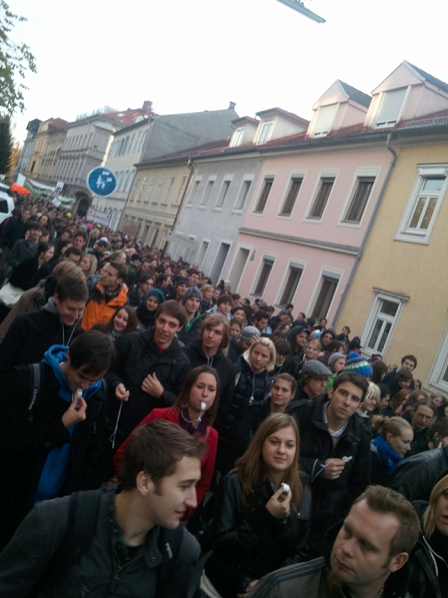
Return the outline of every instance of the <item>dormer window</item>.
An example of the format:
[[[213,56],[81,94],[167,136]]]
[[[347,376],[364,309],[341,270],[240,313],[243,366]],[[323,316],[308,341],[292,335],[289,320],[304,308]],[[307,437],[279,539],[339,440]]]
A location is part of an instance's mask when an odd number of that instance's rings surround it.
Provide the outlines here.
[[[273,128],[273,121],[267,121],[262,124],[262,125],[260,134],[258,140],[258,144],[263,144],[270,140]]]
[[[242,128],[238,128],[234,134],[232,143],[232,147],[236,147],[240,145],[241,145],[243,136],[244,135],[245,127],[240,127]]]
[[[384,92],[380,100],[374,126],[377,128],[389,127],[395,125],[398,121],[401,114],[404,101],[407,89],[407,87]]]
[[[323,106],[319,107],[317,116],[316,121],[313,127],[313,131],[312,136],[317,137],[326,136],[331,130],[332,125],[338,108],[338,104],[331,104],[333,105]]]

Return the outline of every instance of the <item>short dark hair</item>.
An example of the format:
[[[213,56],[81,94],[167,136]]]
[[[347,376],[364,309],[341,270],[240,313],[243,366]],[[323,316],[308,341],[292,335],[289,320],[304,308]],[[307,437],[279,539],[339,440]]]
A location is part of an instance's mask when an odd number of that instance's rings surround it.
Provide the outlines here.
[[[105,334],[97,330],[89,330],[76,338],[70,346],[69,350],[71,365],[76,369],[82,368],[83,373],[91,375],[98,375],[108,371],[112,366],[115,356],[115,348],[112,340]]]
[[[428,441],[432,442],[435,436],[440,436],[442,439],[448,436],[448,417],[442,417],[429,426],[428,431]]]
[[[254,314],[253,319],[255,321],[259,321],[262,319],[267,319],[269,322],[270,316],[271,315],[267,312],[263,310],[259,310]]]
[[[333,330],[329,329],[324,329],[321,334],[321,336],[324,336],[326,334],[330,334],[332,337],[333,340],[335,338],[335,334]]]
[[[123,280],[127,277],[128,273],[128,270],[126,265],[115,261],[110,261],[109,264],[112,267],[117,271],[117,276],[118,278]]]
[[[73,246],[70,246],[67,250],[65,254],[65,258],[66,257],[72,254],[73,255],[81,256],[81,258],[83,254],[81,250],[81,249],[78,248]]]
[[[121,472],[121,482],[123,490],[131,490],[136,487],[136,477],[142,471],[149,475],[156,486],[163,478],[175,474],[178,462],[185,456],[201,459],[207,449],[206,443],[198,440],[189,434],[178,425],[165,420],[155,420],[135,429],[124,451]]]
[[[407,382],[412,380],[413,376],[411,372],[406,368],[398,368],[395,375],[397,381]]]
[[[40,242],[37,249],[37,256],[39,256],[41,254],[46,253],[49,249],[53,247],[53,245],[47,242]]]
[[[74,233],[74,238],[78,237],[82,237],[85,242],[87,241],[87,234],[85,231],[81,230],[77,230],[75,234]]]
[[[231,304],[232,307],[233,305],[233,300],[230,294],[221,294],[217,301],[217,304],[218,306],[226,302]]]
[[[366,378],[360,375],[355,372],[351,372],[341,371],[335,378],[333,384],[333,390],[335,391],[341,384],[345,382],[349,382],[361,389],[363,394],[361,398],[361,403],[367,394],[369,383]]]
[[[27,225],[27,231],[32,230],[42,230],[42,228],[41,224],[37,221],[31,220]]]
[[[71,276],[65,276],[57,282],[55,289],[55,293],[58,297],[59,301],[64,301],[68,299],[79,301],[87,301],[89,296],[89,292],[85,281],[80,279],[79,277]]]
[[[391,489],[379,485],[370,486],[354,501],[354,505],[365,500],[369,508],[375,512],[386,515],[392,515],[396,517],[400,524],[394,537],[391,542],[389,553],[390,558],[397,555],[402,552],[410,553],[414,547],[417,541],[420,529],[419,519],[413,506],[405,497]]]
[[[163,313],[165,313],[170,316],[177,319],[179,322],[179,326],[183,326],[186,320],[187,316],[185,308],[182,304],[175,300],[169,300],[160,304],[156,312],[155,319],[157,320],[159,316]]]
[[[199,330],[199,335],[201,339],[203,334],[206,329],[212,328],[221,324],[223,325],[223,334],[222,341],[219,348],[222,350],[228,346],[230,338],[230,327],[229,320],[223,314],[219,313],[213,313],[215,314],[210,314],[204,318]]]
[[[151,279],[155,281],[155,276],[152,272],[148,271],[143,271],[145,272],[141,272],[138,278],[138,284],[147,282]]]
[[[410,354],[402,357],[401,362],[401,364],[403,364],[405,360],[413,361],[414,362],[414,366],[416,369],[417,365],[417,359],[414,355]]]

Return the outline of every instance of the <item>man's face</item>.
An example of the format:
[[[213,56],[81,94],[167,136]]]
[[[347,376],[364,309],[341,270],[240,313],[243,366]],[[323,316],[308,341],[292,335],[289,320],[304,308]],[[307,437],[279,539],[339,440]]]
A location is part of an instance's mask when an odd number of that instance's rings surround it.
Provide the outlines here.
[[[200,305],[200,301],[199,298],[195,297],[190,297],[186,300],[185,301],[184,306],[186,310],[188,315],[194,315],[197,311]]]
[[[218,307],[217,312],[222,314],[226,316],[231,311],[232,307],[232,306],[229,302],[223,301]]]
[[[140,271],[142,272],[149,271],[151,269],[151,265],[150,262],[144,261],[141,266]]]
[[[297,333],[295,343],[297,347],[303,348],[306,344],[308,337],[307,333],[303,332]]]
[[[332,388],[328,390],[328,395],[331,399],[329,404],[328,409],[333,415],[333,417],[341,421],[345,421],[351,417],[358,409],[362,399],[363,393],[361,389],[350,382],[342,382],[336,389]]]
[[[407,358],[407,359],[404,360],[401,365],[402,368],[405,368],[412,372],[415,368],[415,363],[411,360]]]
[[[72,299],[68,298],[60,302],[58,295],[56,293],[54,296],[54,302],[58,313],[64,325],[69,326],[73,326],[78,320],[82,315],[85,308],[86,302],[84,301],[79,301]]]
[[[27,210],[23,210],[21,214],[21,216],[22,222],[26,222],[30,217],[30,212]]]
[[[111,266],[110,264],[106,264],[102,270],[102,274],[101,278],[102,282],[104,288],[114,290],[122,281],[122,279],[118,277],[118,273],[116,269]]]
[[[162,311],[156,320],[155,327],[154,339],[158,347],[164,349],[169,347],[175,335],[181,328],[178,319]]]
[[[367,589],[373,585],[382,585],[389,575],[402,567],[408,559],[406,553],[402,553],[391,558],[389,554],[391,543],[395,536],[399,527],[399,520],[392,514],[377,513],[368,506],[367,501],[363,500],[352,507],[337,537],[333,547],[330,560],[332,575],[338,580],[344,583],[357,595],[363,595],[363,588]]]
[[[310,378],[306,385],[306,391],[314,397],[319,394],[323,393],[325,388],[328,377],[324,376],[320,376],[322,377]]]
[[[223,337],[224,331],[224,324],[218,324],[218,325],[211,327],[206,328],[203,332],[202,337],[202,347],[209,352],[215,350],[217,351],[221,345]]]
[[[42,231],[38,229],[30,229],[29,232],[29,241],[32,243],[38,243],[41,236],[42,235]]]
[[[258,320],[254,320],[254,326],[258,328],[261,334],[267,327],[268,325],[268,318],[262,318]]]
[[[71,253],[70,250],[68,250],[65,257],[70,260],[77,265],[79,265],[81,260],[81,256],[74,253]]]
[[[73,246],[81,250],[83,249],[85,242],[83,237],[81,236],[76,236],[74,237]]]
[[[415,431],[419,432],[428,427],[432,422],[434,418],[434,414],[432,409],[425,405],[419,405],[414,414],[412,420],[412,425]]]
[[[83,390],[85,390],[99,380],[105,377],[108,371],[105,371],[100,374],[84,373],[85,366],[76,369],[69,363],[68,371],[66,375],[67,382],[69,387],[72,392],[76,392],[76,390],[80,388]]]
[[[64,241],[70,239],[70,232],[68,231],[64,231],[61,236],[61,241]]]
[[[152,525],[157,525],[169,529],[174,529],[178,527],[180,521],[185,515],[186,510],[190,507],[193,508],[197,506],[196,489],[196,484],[199,480],[201,476],[200,463],[199,458],[184,456],[177,464],[176,470],[172,475],[164,477],[158,482],[157,486],[150,482],[148,493],[146,497],[147,511],[147,515]]]
[[[142,282],[138,283],[139,288],[142,293],[145,294],[149,292],[153,287],[154,285],[154,279],[149,279],[149,280]]]
[[[196,286],[198,282],[199,278],[199,274],[195,273],[192,273],[189,277],[189,285],[192,286]]]
[[[186,291],[188,287],[189,286],[185,283],[180,283],[182,284],[177,285],[176,290],[176,295],[178,299],[182,298]]]
[[[333,337],[331,333],[325,333],[322,337],[321,342],[322,340],[322,344],[326,346],[327,345],[333,340]]]

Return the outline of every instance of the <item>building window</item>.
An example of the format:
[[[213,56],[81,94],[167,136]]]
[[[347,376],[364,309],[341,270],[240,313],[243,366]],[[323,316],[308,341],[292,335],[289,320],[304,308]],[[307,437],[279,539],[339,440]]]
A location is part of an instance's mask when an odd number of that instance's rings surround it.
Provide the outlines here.
[[[332,125],[338,108],[338,104],[333,104],[331,105],[319,107],[318,112],[315,123],[313,127],[313,131],[312,136],[315,137],[326,136],[331,130]]]
[[[164,183],[165,183],[166,175],[164,175],[159,178],[155,196],[153,199],[153,203],[158,202],[161,194]]]
[[[171,177],[170,181],[169,186],[166,197],[164,201],[164,203],[168,203],[168,201],[172,191],[175,179],[175,177]]]
[[[375,177],[358,177],[356,187],[352,198],[343,222],[354,223],[359,223],[361,220],[363,215],[375,181]]]
[[[235,210],[242,210],[244,206],[251,186],[252,182],[251,180],[244,180],[243,183],[236,201],[234,207]]]
[[[205,191],[201,199],[200,204],[201,207],[206,207],[208,203],[214,184],[215,180],[209,180],[206,187]]]
[[[393,294],[377,289],[373,289],[376,295],[366,322],[361,338],[362,338],[363,350],[366,354],[370,355],[378,352],[384,355],[390,342],[403,305],[410,298],[404,295]]]
[[[330,195],[335,179],[332,177],[322,177],[321,180],[318,192],[311,208],[308,218],[315,219],[321,219]]]
[[[274,258],[264,257],[262,265],[258,279],[256,284],[254,290],[253,294],[258,295],[262,295],[265,289],[271,272],[274,264]]]
[[[283,307],[289,303],[291,303],[297,290],[298,285],[304,269],[298,266],[290,265],[288,275],[283,291],[280,301],[280,306]]]
[[[269,121],[262,124],[260,133],[257,144],[261,144],[266,143],[270,138],[272,132],[273,126],[273,121]]]
[[[377,114],[375,120],[375,127],[380,128],[394,126],[400,117],[407,89],[406,87],[398,89],[389,91],[382,94],[379,104]]]
[[[416,182],[401,223],[397,239],[420,243],[427,243],[428,241],[444,196],[446,192],[448,184],[448,165],[440,166],[438,165],[434,167],[427,166],[418,168],[419,174]]]
[[[274,181],[274,177],[265,177],[263,187],[256,206],[254,212],[257,213],[263,213],[269,195]]]
[[[215,206],[217,208],[221,208],[223,205],[226,197],[231,183],[231,180],[224,180],[217,200]]]
[[[429,383],[434,386],[445,392],[448,392],[448,329],[447,329],[440,348],[436,355],[436,359],[434,365],[430,374]]]
[[[312,313],[312,317],[319,321],[322,317],[326,317],[335,294],[339,279],[338,274],[328,273],[329,274],[324,273],[322,276],[319,292]]]
[[[293,210],[303,179],[298,177],[292,177],[287,195],[280,212],[279,215],[284,216],[290,216]]]
[[[189,197],[187,203],[187,205],[193,205],[194,200],[197,194],[198,190],[201,180],[195,180]]]
[[[245,129],[245,127],[241,127],[236,130],[234,134],[232,142],[231,147],[235,147],[240,145],[241,144]]]
[[[175,201],[176,205],[180,201],[183,194],[187,179],[187,177],[185,176],[183,176],[181,182],[178,195]]]

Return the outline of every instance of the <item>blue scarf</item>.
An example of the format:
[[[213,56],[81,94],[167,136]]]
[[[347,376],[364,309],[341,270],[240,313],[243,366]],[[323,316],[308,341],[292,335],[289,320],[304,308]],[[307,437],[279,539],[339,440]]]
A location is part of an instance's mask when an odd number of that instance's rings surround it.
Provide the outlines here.
[[[56,447],[49,452],[40,477],[34,504],[41,501],[54,498],[58,493],[64,481],[67,472],[70,453],[70,442],[60,446]],[[69,404],[72,402],[73,392],[69,387],[65,376],[60,368],[60,364],[66,360],[68,347],[60,345],[53,345],[44,355],[42,362],[51,366],[54,374],[60,385],[59,396],[65,400]],[[83,398],[88,402],[89,398],[97,392],[101,385],[101,379],[87,388],[82,394]],[[72,436],[77,425],[73,425],[69,429],[70,436]]]
[[[378,435],[375,439],[371,441],[371,447],[372,451],[376,453],[385,467],[386,471],[388,475],[392,474],[395,470],[399,462],[401,462],[405,457],[398,455],[381,435]]]

